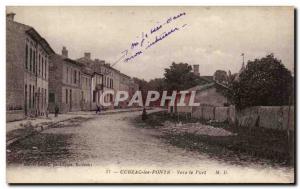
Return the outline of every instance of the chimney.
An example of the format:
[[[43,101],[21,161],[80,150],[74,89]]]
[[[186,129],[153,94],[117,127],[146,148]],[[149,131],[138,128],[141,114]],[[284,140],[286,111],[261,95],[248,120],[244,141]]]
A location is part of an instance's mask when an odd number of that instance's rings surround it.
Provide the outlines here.
[[[90,61],[91,57],[91,53],[89,52],[85,52],[84,54],[84,58],[89,59]]]
[[[200,76],[199,69],[199,64],[195,65],[193,65],[193,72],[195,75]]]
[[[66,57],[67,59],[68,57],[68,51],[65,46],[63,46],[62,53],[62,55]]]
[[[11,13],[7,13],[6,16],[7,20],[12,21],[14,21],[14,17],[16,14],[12,12]]]

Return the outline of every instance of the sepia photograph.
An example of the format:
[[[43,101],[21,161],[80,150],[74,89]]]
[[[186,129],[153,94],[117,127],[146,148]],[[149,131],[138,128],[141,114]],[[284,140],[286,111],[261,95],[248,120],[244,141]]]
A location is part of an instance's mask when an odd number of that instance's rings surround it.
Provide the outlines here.
[[[6,100],[6,182],[10,184],[26,183],[39,184],[52,183],[121,184],[296,184],[295,105],[295,8],[291,6],[115,6],[6,6],[6,34]]]

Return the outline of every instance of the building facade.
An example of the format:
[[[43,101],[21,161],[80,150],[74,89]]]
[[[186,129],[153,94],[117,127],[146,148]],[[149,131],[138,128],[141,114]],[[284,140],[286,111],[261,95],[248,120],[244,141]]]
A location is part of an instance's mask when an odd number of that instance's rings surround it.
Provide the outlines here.
[[[81,104],[81,110],[86,111],[88,111],[92,109],[92,81],[93,75],[90,70],[87,70],[84,66],[81,71],[81,90],[82,95]]]
[[[6,42],[7,46],[6,59],[6,71],[7,75],[6,82],[7,90],[6,99],[7,121],[22,119],[27,116],[38,116],[46,114],[48,106],[48,101],[49,57],[54,51],[47,42],[34,28],[14,21],[14,13],[8,13],[6,20]]]
[[[73,111],[78,111],[82,110],[83,100],[82,85],[81,80],[82,76],[81,72],[83,65],[76,61],[69,58],[68,57],[64,47],[61,55],[56,54],[50,55],[50,60],[51,64],[50,68],[49,93],[49,111],[54,112],[56,105],[59,109],[60,114],[61,113]]]
[[[89,53],[84,53],[84,57],[77,59],[77,61],[78,61],[93,71],[92,86],[92,110],[96,110],[96,105],[100,105],[101,103],[101,95],[106,91],[114,91],[114,94],[119,90],[119,71],[112,68],[109,64],[105,63],[105,61],[97,59],[93,60],[91,58],[91,54]],[[103,98],[104,102],[110,102],[111,106],[107,107],[105,107],[110,109],[114,108],[113,103],[114,103],[115,95],[112,94],[108,94]]]

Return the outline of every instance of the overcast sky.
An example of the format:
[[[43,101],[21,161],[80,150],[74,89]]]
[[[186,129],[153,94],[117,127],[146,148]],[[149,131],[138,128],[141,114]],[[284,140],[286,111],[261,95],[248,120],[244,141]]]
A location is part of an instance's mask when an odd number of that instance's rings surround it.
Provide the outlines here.
[[[69,57],[75,59],[82,57],[84,52],[91,52],[92,57],[112,63],[123,57],[114,67],[126,74],[148,80],[157,77],[163,77],[164,69],[170,66],[172,62],[184,62],[191,65],[200,64],[200,75],[212,75],[217,69],[230,70],[233,74],[240,69],[242,62],[241,53],[245,53],[245,61],[264,56],[269,53],[274,53],[290,70],[294,70],[294,15],[293,8],[281,7],[266,7],[262,8],[252,7],[175,7],[7,7],[7,11],[16,13],[15,20],[33,27],[46,39],[54,50],[60,54],[62,46],[66,46],[69,52]],[[156,37],[166,36],[163,33],[175,30],[158,42],[146,49],[147,45],[155,41]],[[122,61],[139,51],[143,52],[127,62]],[[161,25],[163,26],[151,34],[151,29]],[[133,42],[139,43],[134,48],[130,48]],[[125,58],[122,52],[128,50]],[[145,39],[142,46],[141,42],[144,37]],[[173,18],[167,23],[168,18]],[[148,34],[146,39],[145,34]]]

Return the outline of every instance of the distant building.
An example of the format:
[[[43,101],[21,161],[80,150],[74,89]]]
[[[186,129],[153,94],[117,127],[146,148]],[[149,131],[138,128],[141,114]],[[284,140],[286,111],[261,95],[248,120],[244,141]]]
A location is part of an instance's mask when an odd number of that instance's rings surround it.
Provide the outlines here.
[[[94,74],[93,74],[90,69],[89,71],[86,67],[82,67],[81,74],[81,94],[82,97],[81,102],[81,110],[83,110],[87,111],[92,110],[92,100],[93,96],[92,91],[92,81]]]
[[[22,119],[26,116],[34,116],[45,115],[48,107],[48,82],[49,76],[48,72],[49,64],[49,55],[54,54],[53,50],[48,43],[33,27],[19,23],[14,21],[15,13],[8,13],[6,19],[6,74],[7,74],[6,79],[6,99],[7,121]]]
[[[62,55],[54,54],[50,55],[50,60],[51,64],[49,74],[50,74],[49,85],[49,111],[54,112],[55,106],[58,106],[61,113],[72,111],[78,111],[83,109],[82,106],[83,95],[82,90],[82,83],[81,79],[82,77],[81,70],[83,65],[78,62],[67,57],[67,52],[66,48],[63,48]]]
[[[119,90],[122,91],[126,91],[128,94],[128,100],[122,102],[118,105],[122,108],[127,108],[130,100],[133,96],[136,91],[138,91],[139,87],[138,84],[136,84],[132,78],[122,73],[119,73],[120,77],[120,81]]]
[[[84,57],[78,59],[76,60],[83,64],[90,69],[96,74],[101,75],[102,79],[100,88],[100,84],[96,90],[95,86],[92,90],[93,90],[93,96],[95,96],[95,98],[93,98],[93,107],[91,108],[95,109],[96,108],[96,104],[100,104],[100,97],[103,92],[110,90],[114,90],[114,95],[110,94],[104,96],[104,102],[110,102],[112,105],[108,108],[114,108],[114,106],[113,106],[116,93],[120,90],[120,88],[124,87],[124,85],[121,86],[120,82],[122,73],[114,68],[110,66],[111,65],[102,60],[96,59],[95,60],[91,59],[91,54],[89,53],[84,53]]]
[[[198,76],[200,76],[199,68],[199,64],[195,65],[193,65],[193,73]]]
[[[213,82],[214,83],[210,83],[203,85],[198,85],[187,90],[191,92],[187,94],[185,98],[185,103],[188,104],[190,100],[192,91],[196,91],[194,102],[199,103],[200,103],[200,106],[204,106],[219,107],[226,106],[230,103],[229,102],[228,98],[224,95],[224,91],[228,90],[228,87],[224,85],[219,83]],[[179,113],[186,112],[192,112],[193,107],[191,106],[177,106],[177,110]],[[169,107],[169,111],[173,112],[175,111],[175,107]],[[178,103],[181,96],[182,95],[177,95],[177,101]]]
[[[98,104],[98,107],[101,103],[101,96],[103,93],[104,88],[103,79],[103,75],[98,72],[95,72],[94,70],[92,77],[92,83],[91,87],[92,97],[92,103],[91,110],[95,110]],[[107,98],[105,100],[107,103]]]

